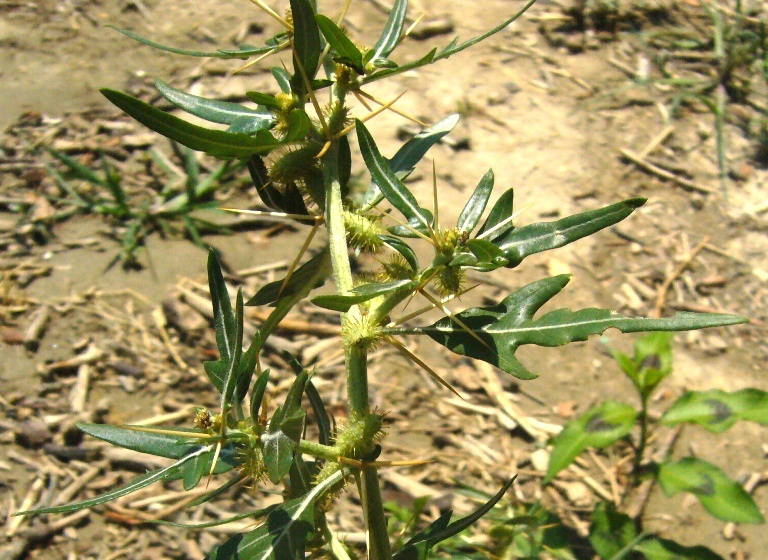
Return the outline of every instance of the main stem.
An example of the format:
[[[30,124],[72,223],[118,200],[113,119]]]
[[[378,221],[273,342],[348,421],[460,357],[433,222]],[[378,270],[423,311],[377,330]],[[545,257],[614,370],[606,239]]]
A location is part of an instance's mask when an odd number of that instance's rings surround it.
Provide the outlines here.
[[[334,141],[323,157],[323,169],[326,198],[326,221],[329,237],[329,247],[334,277],[339,294],[343,294],[352,289],[353,283],[343,219],[343,203],[338,165],[338,145]],[[392,556],[376,467],[367,467],[362,471],[360,490],[366,525],[368,540],[368,555],[370,560],[391,560]],[[370,413],[367,370],[367,349],[351,346],[346,349],[347,392],[350,415],[363,416]],[[354,307],[346,315],[351,316],[360,312]],[[342,316],[342,322],[348,319]]]

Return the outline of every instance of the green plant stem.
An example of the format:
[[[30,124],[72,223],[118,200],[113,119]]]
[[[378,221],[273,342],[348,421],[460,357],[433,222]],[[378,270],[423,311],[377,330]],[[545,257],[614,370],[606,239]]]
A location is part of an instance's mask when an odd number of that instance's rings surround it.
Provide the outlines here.
[[[343,217],[343,203],[338,165],[338,145],[334,142],[322,158],[326,202],[326,223],[328,230],[330,255],[334,278],[339,293],[344,294],[353,288],[353,284]],[[366,529],[369,535],[369,559],[374,560],[388,560],[392,558],[386,522],[376,468],[368,468],[363,471],[360,491],[365,515]],[[367,376],[367,349],[351,345],[346,351],[347,385],[348,403],[351,414],[364,415],[369,413],[368,381]],[[346,315],[359,314],[359,309],[355,305]]]
[[[315,457],[335,462],[338,460],[339,452],[335,446],[324,445],[313,441],[303,439],[299,442],[298,451],[301,453]]]

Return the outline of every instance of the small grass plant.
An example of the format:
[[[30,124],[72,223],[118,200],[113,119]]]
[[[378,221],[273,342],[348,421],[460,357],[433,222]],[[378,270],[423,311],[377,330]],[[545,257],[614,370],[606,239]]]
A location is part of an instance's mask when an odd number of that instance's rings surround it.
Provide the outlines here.
[[[666,318],[627,317],[602,309],[556,309],[537,316],[538,311],[568,285],[569,275],[544,278],[520,287],[493,305],[453,311],[451,302],[468,289],[466,272],[490,273],[519,267],[528,256],[562,247],[628,218],[646,200],[630,199],[549,222],[518,224],[513,188],[505,189],[491,205],[495,177],[491,169],[478,180],[455,224],[446,224],[439,214],[437,181],[430,210],[403,183],[430,148],[455,127],[458,116],[445,116],[406,142],[390,158],[383,155],[365,122],[393,106],[399,96],[381,102],[367,91],[369,84],[439,62],[498,33],[523,14],[532,1],[488,31],[465,41],[456,40],[403,64],[393,56],[406,35],[407,0],[398,0],[373,46],[364,46],[344,27],[345,12],[325,14],[313,0],[292,0],[283,16],[259,0],[251,0],[281,25],[281,31],[260,46],[202,52],[166,47],[128,31],[121,31],[150,46],[188,56],[248,59],[247,65],[283,55],[271,68],[275,89],[245,93],[256,107],[197,97],[157,82],[158,91],[174,105],[197,117],[228,127],[224,130],[192,124],[115,89],[102,91],[111,102],[149,128],[190,149],[224,159],[244,161],[263,204],[273,213],[309,228],[307,240],[284,278],[264,286],[248,300],[239,289],[232,304],[216,254],[209,253],[208,274],[219,359],[203,364],[208,377],[221,396],[217,410],[200,409],[189,428],[78,424],[85,433],[119,446],[172,459],[172,464],[145,474],[98,497],[65,506],[41,509],[34,513],[68,512],[105,503],[156,483],[179,480],[187,491],[221,476],[226,481],[189,504],[200,505],[236,485],[283,484],[284,502],[218,522],[251,519],[255,527],[227,538],[208,553],[209,560],[317,558],[391,560],[423,559],[492,510],[512,484],[509,473],[498,473],[506,482],[466,517],[454,519],[449,511],[425,526],[413,526],[408,539],[389,534],[378,469],[422,464],[422,461],[387,461],[383,411],[371,406],[368,376],[369,353],[378,345],[391,344],[449,390],[450,383],[404,345],[402,335],[427,338],[457,354],[484,361],[523,381],[538,377],[515,354],[524,345],[556,347],[616,328],[622,332],[677,331],[737,324],[746,320],[734,315],[682,312]],[[293,359],[295,377],[284,399],[276,407],[268,402],[271,372],[261,366],[259,352],[282,319],[298,302],[305,300],[341,314],[348,420],[335,426],[312,380],[313,371]],[[364,554],[344,544],[327,520],[336,498],[346,486],[357,487],[366,537]],[[251,340],[243,340],[244,305],[269,306],[273,309]],[[353,162],[351,146],[353,132],[370,180],[363,196],[352,196],[349,179],[361,162]],[[352,273],[350,251],[379,253],[377,269]],[[312,296],[311,292],[331,279],[336,293]],[[436,308],[445,316],[434,323],[424,322],[421,315]],[[323,237],[320,249],[307,258],[305,250],[316,235]],[[347,102],[356,98],[368,112],[353,116]],[[307,439],[308,408],[312,410],[317,436]],[[431,249],[426,263],[417,258],[416,243]],[[602,429],[622,420],[601,416]],[[198,195],[188,186],[186,205]],[[114,192],[116,212],[123,208]]]

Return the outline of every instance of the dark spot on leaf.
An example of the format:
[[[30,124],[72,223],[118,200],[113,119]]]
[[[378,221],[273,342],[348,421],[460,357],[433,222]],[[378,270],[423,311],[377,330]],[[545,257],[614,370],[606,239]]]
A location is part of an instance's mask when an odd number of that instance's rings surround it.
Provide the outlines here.
[[[692,492],[703,495],[710,496],[714,494],[714,482],[709,475],[705,474],[701,474],[701,482],[697,485],[691,489]]]
[[[640,369],[661,369],[662,365],[661,359],[659,355],[654,353],[649,355],[644,358],[640,364]]]
[[[727,404],[721,401],[713,399],[709,399],[703,402],[710,407],[715,422],[720,423],[726,421],[733,415],[733,411]]]
[[[585,427],[586,431],[593,433],[608,432],[614,430],[617,426],[617,425],[606,422],[603,417],[599,413],[588,420]]]

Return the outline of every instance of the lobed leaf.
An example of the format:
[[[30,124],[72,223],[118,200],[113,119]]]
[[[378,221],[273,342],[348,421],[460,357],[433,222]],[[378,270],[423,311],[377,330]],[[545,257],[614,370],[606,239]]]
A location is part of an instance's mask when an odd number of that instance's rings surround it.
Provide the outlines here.
[[[750,388],[730,393],[720,390],[715,390],[695,392],[688,392],[677,400],[662,416],[661,422],[668,425],[683,423],[695,423],[714,433],[722,433],[735,424],[739,419],[757,422],[764,425],[768,424],[768,393],[754,388]]]
[[[509,267],[517,266],[524,258],[533,254],[561,247],[584,237],[591,235],[628,217],[635,209],[644,204],[646,200],[641,198],[635,198],[602,208],[574,215],[552,222],[544,222],[532,224],[519,228],[513,229],[506,234],[494,240],[495,244],[504,251],[510,262]]]
[[[570,465],[581,452],[590,447],[603,448],[611,445],[631,432],[638,414],[634,408],[623,403],[611,401],[607,401],[602,404],[589,410],[577,419],[567,423],[562,430],[553,440],[553,446],[547,472],[542,482],[544,484],[551,482],[558,473]]]
[[[254,154],[266,154],[281,145],[268,130],[257,130],[255,137],[246,134],[207,129],[187,122],[124,93],[108,89],[101,89],[101,93],[111,102],[119,108],[152,130],[170,139],[195,150],[202,151],[213,156],[227,158],[246,158]]]
[[[370,133],[360,120],[356,120],[356,128],[360,149],[367,167],[371,174],[373,179],[389,202],[403,214],[408,221],[427,229],[431,227],[432,216],[429,212],[421,208],[413,195],[396,175],[387,161],[380,153]]]
[[[664,492],[669,496],[682,492],[689,492],[695,495],[707,511],[716,518],[726,521],[738,523],[762,523],[766,521],[752,498],[739,483],[732,480],[715,465],[693,457],[687,457],[679,461],[663,463],[659,466],[657,478]]]
[[[586,341],[590,335],[600,334],[609,328],[616,328],[622,332],[665,331],[690,330],[743,323],[746,319],[735,315],[681,312],[671,317],[657,319],[624,317],[603,309],[591,308],[576,311],[561,309],[549,312],[537,319],[532,318],[540,307],[556,295],[569,281],[569,275],[560,275],[532,283],[511,294],[495,306],[469,309],[455,315],[472,333],[467,332],[450,318],[444,318],[427,327],[415,328],[389,329],[390,333],[426,334],[455,353],[483,360],[521,379],[532,379],[536,377],[514,355],[521,345],[532,344],[548,347],[554,347],[577,341]]]
[[[240,128],[247,128],[246,123],[253,123],[253,131],[260,129],[268,129],[273,125],[274,117],[266,110],[255,110],[236,103],[204,98],[174,88],[160,80],[156,80],[155,86],[165,99],[177,107],[193,115],[211,122],[231,125],[236,122]]]

